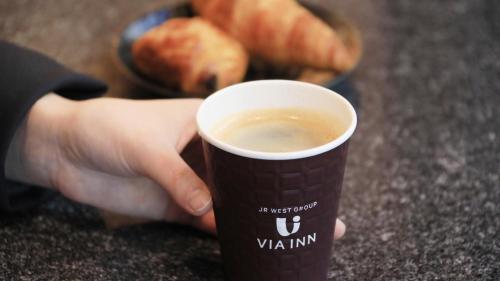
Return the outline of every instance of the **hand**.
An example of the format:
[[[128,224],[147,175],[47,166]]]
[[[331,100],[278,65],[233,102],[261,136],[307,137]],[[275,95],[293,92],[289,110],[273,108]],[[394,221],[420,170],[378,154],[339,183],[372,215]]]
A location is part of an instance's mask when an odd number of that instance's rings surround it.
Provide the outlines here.
[[[18,131],[9,151],[6,172],[8,178],[47,187],[55,188],[70,199],[117,213],[144,218],[189,224],[206,231],[215,233],[215,224],[211,199],[205,184],[192,168],[197,168],[198,175],[203,173],[203,159],[196,132],[195,113],[202,100],[189,99],[137,101],[124,99],[102,98],[84,101],[71,101],[54,94],[49,94],[37,101],[28,114],[25,124]],[[342,236],[346,226],[338,220],[335,235],[336,239]]]

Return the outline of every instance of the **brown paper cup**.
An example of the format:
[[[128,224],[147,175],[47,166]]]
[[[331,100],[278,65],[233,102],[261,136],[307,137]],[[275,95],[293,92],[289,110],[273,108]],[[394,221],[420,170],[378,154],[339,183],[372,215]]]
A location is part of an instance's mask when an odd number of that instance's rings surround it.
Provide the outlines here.
[[[266,80],[243,83],[220,90],[205,100],[198,111],[197,118],[199,132],[202,137],[207,169],[208,183],[213,199],[219,240],[227,279],[231,281],[323,281],[327,279],[327,272],[347,153],[348,141],[356,126],[356,115],[352,106],[341,96],[325,88],[303,82],[279,80]],[[231,114],[251,109],[281,107],[305,107],[333,113],[344,129],[344,133],[338,138],[325,145],[306,150],[287,153],[274,153],[258,152],[237,148],[215,138],[209,133],[216,123]]]

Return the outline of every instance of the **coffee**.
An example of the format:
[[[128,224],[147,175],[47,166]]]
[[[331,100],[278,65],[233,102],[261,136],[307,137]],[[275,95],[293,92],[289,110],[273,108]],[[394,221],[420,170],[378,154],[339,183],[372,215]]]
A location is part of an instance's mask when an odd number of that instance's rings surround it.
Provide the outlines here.
[[[311,109],[303,108],[273,108],[269,109],[261,109],[249,110],[230,115],[215,125],[212,131],[214,136],[221,141],[240,148],[256,151],[267,152],[289,152],[303,150],[323,145],[338,137],[341,133],[342,129],[331,114],[324,112],[319,112]]]
[[[273,80],[264,80],[240,83],[220,90],[204,100],[198,111],[196,119],[199,133],[202,138],[208,188],[212,196],[219,242],[226,280],[231,281],[268,281],[283,280],[306,281],[327,281],[332,254],[331,249],[347,154],[349,140],[356,126],[356,113],[350,104],[340,95],[320,86],[297,81]]]

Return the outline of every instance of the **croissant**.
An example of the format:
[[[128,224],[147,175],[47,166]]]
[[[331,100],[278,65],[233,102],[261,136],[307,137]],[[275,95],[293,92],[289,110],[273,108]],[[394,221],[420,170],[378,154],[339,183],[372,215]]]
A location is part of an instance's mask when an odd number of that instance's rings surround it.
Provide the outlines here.
[[[198,17],[193,18],[177,18],[169,20],[163,24],[149,31],[142,37],[135,42],[132,48],[132,53],[134,62],[140,71],[170,87],[176,88],[196,96],[203,96],[224,87],[242,81],[248,64],[248,56],[243,46],[238,42],[209,22]]]
[[[196,12],[233,36],[245,46],[251,54],[276,64],[307,66],[316,68],[337,70],[341,72],[351,69],[358,60],[359,54],[350,53],[337,34],[333,29],[294,0],[192,0],[192,6]]]

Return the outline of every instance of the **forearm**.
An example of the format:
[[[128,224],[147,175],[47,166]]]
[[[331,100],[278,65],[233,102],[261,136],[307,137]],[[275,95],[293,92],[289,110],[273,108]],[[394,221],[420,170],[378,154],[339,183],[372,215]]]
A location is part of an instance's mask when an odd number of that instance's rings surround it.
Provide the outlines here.
[[[8,150],[5,165],[5,175],[8,179],[19,182],[41,186],[49,188],[56,188],[55,179],[60,162],[60,155],[61,151],[59,147],[63,128],[69,120],[75,106],[75,102],[64,98],[55,94],[47,94],[41,98],[33,105],[22,124],[17,130]]]
[[[46,154],[51,149],[40,145],[49,139],[53,128],[37,124],[38,115],[34,113],[40,104],[46,104],[41,99],[47,93],[54,92],[61,96],[75,100],[80,100],[100,96],[106,89],[106,85],[101,82],[84,75],[79,74],[67,68],[42,54],[4,41],[0,39],[0,93],[0,212],[6,211],[11,212],[27,209],[36,205],[40,190],[18,182],[31,183],[46,186],[52,186],[49,169],[52,165],[49,160],[40,160],[39,154]],[[32,144],[34,139],[30,135],[43,137],[41,142]],[[25,158],[25,152],[28,148],[33,150],[35,154]],[[52,114],[62,114],[60,105]],[[33,171],[33,167],[37,167],[37,171]],[[40,103],[35,105],[40,99]]]

